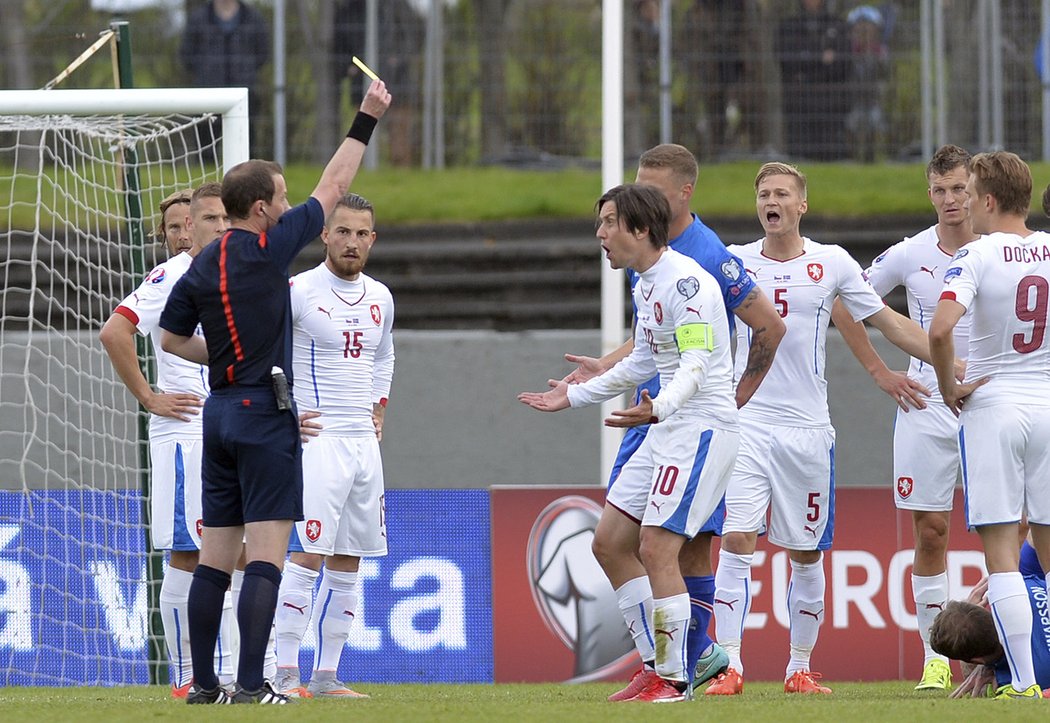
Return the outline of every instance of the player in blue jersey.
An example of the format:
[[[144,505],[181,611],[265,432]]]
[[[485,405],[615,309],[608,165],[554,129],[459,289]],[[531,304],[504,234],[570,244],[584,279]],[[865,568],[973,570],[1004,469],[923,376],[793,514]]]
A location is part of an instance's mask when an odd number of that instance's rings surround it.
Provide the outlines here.
[[[989,685],[994,682],[997,691],[1011,684],[1010,668],[1005,652],[998,636],[992,614],[987,605],[987,577],[972,590],[967,601],[950,601],[935,619],[930,632],[931,644],[937,652],[949,658],[962,661],[965,680],[950,697],[983,697]],[[1050,612],[1046,579],[1033,547],[1026,541],[1021,551],[1021,568],[1033,617],[1031,649],[1036,682],[1044,690],[1050,690]]]
[[[391,97],[381,80],[372,82],[345,141],[338,147],[307,202],[291,209],[280,165],[268,161],[250,160],[232,168],[223,180],[222,199],[231,220],[231,230],[201,253],[173,289],[160,321],[163,350],[208,366],[211,393],[204,407],[203,522],[200,562],[195,571],[188,602],[194,681],[187,703],[288,703],[264,678],[263,666],[293,520],[302,520],[302,453],[296,409],[288,391],[292,388],[291,317],[288,270],[295,255],[319,234],[326,218],[353,181],[376,123],[390,105]],[[237,611],[241,642],[236,691],[230,696],[220,687],[212,663],[224,595],[244,539],[247,563]],[[198,323],[203,328],[204,338],[193,335]]]
[[[660,144],[641,155],[636,182],[657,187],[671,204],[670,248],[696,260],[719,283],[726,309],[750,327],[753,335],[746,370],[737,384],[736,401],[738,407],[746,403],[768,371],[786,327],[773,306],[747,274],[742,263],[728,251],[717,235],[689,210],[698,175],[698,165],[691,151],[677,144]],[[692,605],[688,645],[687,669],[693,674],[694,687],[723,671],[729,659],[707,634],[714,594],[714,580],[711,562],[711,542],[714,534],[720,534],[726,508],[722,503],[697,536],[682,548],[680,562]],[[646,574],[638,558],[639,522],[607,503],[595,534],[593,552],[617,593],[622,609],[639,600],[651,605],[652,594]],[[579,365],[566,379],[569,383],[580,383],[604,372],[631,353],[634,339],[628,339],[620,348],[599,359],[569,354],[564,358]],[[649,425],[627,429],[608,483],[612,487],[626,462],[640,448]],[[656,675],[648,660],[625,689],[612,696],[613,700],[629,700]],[[637,389],[636,403],[644,390],[653,398],[660,392],[657,376]],[[639,276],[628,271],[632,290]]]

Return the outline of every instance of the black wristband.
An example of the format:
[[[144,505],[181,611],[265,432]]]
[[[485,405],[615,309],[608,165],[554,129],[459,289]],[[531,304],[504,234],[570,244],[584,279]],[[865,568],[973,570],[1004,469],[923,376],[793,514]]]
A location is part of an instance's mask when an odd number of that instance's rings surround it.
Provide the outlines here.
[[[377,124],[378,119],[362,111],[358,111],[356,114],[352,124],[346,135],[347,138],[357,140],[366,145],[367,145]]]

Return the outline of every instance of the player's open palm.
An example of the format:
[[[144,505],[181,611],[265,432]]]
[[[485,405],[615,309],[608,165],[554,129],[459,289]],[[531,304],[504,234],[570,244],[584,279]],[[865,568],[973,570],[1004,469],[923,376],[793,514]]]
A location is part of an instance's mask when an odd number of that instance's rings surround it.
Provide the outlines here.
[[[539,411],[552,412],[560,411],[569,407],[568,394],[568,383],[563,380],[552,380],[547,383],[552,387],[549,391],[541,393],[537,392],[522,392],[516,397],[519,401]]]
[[[592,378],[599,376],[606,371],[600,359],[592,357],[576,355],[567,353],[564,356],[566,361],[577,364],[577,368],[564,377],[563,380],[569,384],[577,384],[585,382]]]
[[[381,118],[389,107],[392,101],[392,97],[383,81],[378,79],[371,82],[360,107],[361,111],[375,118]]]
[[[197,395],[186,393],[161,393],[154,393],[144,406],[153,414],[160,416],[174,418],[183,421],[189,421],[191,417],[200,413],[200,409],[203,405],[202,401]]]

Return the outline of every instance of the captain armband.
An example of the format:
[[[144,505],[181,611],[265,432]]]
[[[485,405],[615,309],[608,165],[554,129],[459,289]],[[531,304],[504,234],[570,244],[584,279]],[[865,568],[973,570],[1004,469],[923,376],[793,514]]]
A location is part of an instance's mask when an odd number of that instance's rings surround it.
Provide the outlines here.
[[[698,322],[684,325],[676,328],[675,333],[678,348],[680,352],[697,349],[707,351],[714,351],[714,334],[710,323]]]

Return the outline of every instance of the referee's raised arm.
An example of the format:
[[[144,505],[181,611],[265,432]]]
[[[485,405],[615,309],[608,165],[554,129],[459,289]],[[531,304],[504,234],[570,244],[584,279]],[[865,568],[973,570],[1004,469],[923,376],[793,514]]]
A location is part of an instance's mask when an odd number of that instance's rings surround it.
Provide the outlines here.
[[[382,80],[374,80],[369,87],[345,139],[338,148],[326,166],[318,183],[311,196],[320,202],[326,218],[332,212],[338,200],[346,194],[360,166],[366,146],[378,121],[390,105],[392,97]]]

